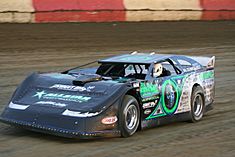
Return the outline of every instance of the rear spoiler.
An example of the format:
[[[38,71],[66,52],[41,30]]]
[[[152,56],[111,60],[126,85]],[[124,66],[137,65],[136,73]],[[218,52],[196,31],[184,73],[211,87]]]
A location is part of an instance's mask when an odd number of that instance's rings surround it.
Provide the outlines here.
[[[215,64],[215,56],[213,56],[213,58],[212,56],[207,64],[207,68],[214,68]]]
[[[190,58],[196,61],[202,65],[203,66],[207,68],[208,69],[214,68],[215,64],[215,56],[209,57],[203,57],[191,56],[187,56]]]

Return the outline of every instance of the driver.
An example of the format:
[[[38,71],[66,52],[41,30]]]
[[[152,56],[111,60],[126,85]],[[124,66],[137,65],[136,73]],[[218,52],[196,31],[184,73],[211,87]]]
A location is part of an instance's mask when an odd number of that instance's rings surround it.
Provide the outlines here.
[[[158,63],[154,65],[153,74],[154,77],[158,77],[162,75],[163,71],[163,67],[162,64]]]

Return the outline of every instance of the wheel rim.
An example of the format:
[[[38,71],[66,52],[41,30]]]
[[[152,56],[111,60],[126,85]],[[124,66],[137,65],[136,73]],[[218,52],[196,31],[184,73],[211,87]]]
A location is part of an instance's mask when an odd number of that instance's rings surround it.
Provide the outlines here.
[[[198,117],[201,115],[203,106],[203,102],[202,98],[200,94],[197,94],[194,100],[194,114],[197,118]]]
[[[126,127],[130,130],[134,129],[137,123],[138,119],[137,117],[138,117],[137,107],[133,104],[132,104],[128,106],[125,111],[125,121]]]

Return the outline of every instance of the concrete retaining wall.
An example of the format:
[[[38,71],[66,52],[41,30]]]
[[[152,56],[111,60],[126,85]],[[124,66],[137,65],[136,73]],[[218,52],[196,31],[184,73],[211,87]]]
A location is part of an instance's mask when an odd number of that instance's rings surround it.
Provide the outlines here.
[[[34,12],[34,8],[33,5],[32,0],[0,0],[0,12]]]
[[[214,10],[212,11],[219,10],[235,10],[235,0],[198,0],[200,1],[200,5],[203,10]]]
[[[99,22],[122,21],[161,21],[184,20],[235,20],[235,0],[0,0],[0,22],[36,23],[47,22]]]
[[[125,10],[123,2],[123,0],[33,0],[34,7],[36,11],[59,11],[64,10],[68,11],[75,10],[95,11],[100,10]]]
[[[200,1],[198,0],[124,0],[124,4],[126,9],[129,10],[202,10],[202,8],[200,6]]]

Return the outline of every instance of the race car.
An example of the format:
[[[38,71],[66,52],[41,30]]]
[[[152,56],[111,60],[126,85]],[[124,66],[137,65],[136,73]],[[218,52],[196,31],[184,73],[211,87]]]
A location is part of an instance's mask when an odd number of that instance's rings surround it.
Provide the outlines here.
[[[132,135],[138,130],[154,127],[164,124],[177,121],[186,121],[197,122],[201,120],[204,114],[212,108],[215,95],[214,73],[215,57],[198,57],[178,55],[147,53],[135,53],[120,55],[105,59],[97,60],[98,66],[85,68],[78,67],[59,73],[34,73],[29,76],[19,85],[5,109],[1,115],[0,120],[5,123],[38,132],[46,133],[71,138],[78,138],[83,139],[99,137],[113,137],[115,136],[128,137]]]

